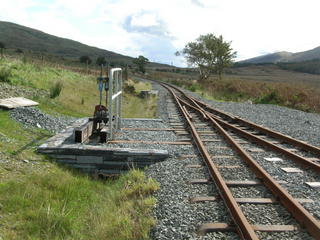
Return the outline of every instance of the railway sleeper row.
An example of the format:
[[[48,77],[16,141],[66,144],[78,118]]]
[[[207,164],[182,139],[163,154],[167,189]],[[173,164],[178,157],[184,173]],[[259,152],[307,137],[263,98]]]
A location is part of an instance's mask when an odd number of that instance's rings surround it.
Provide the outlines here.
[[[193,106],[189,103],[185,104],[183,101],[179,100],[171,90],[172,94],[180,108],[181,113],[185,116],[188,126],[201,154],[205,159],[210,172],[211,178],[219,190],[221,199],[225,202],[228,207],[233,219],[233,224],[221,223],[206,223],[199,228],[200,233],[204,233],[210,231],[223,231],[232,229],[236,229],[242,239],[259,239],[255,231],[297,231],[306,228],[310,234],[316,237],[320,235],[320,226],[318,221],[299,204],[305,202],[312,202],[312,200],[300,199],[295,199],[290,195],[260,167],[257,163],[252,160],[250,155],[240,147],[238,143],[234,143],[233,139],[217,122],[213,117],[200,108],[198,114],[190,112],[187,109],[197,110],[198,105]],[[192,121],[195,119],[199,120],[200,118],[208,119],[212,122],[216,129],[212,131],[211,136],[217,136],[217,131],[224,135],[223,140],[216,139],[216,141],[207,141],[207,143],[217,142],[229,142],[225,145],[233,145],[232,153],[234,154],[233,158],[239,158],[239,156],[246,159],[246,165],[252,164],[250,170],[254,169],[257,176],[251,180],[251,184],[245,183],[251,186],[264,184],[274,196],[273,198],[261,198],[259,199],[251,197],[247,198],[234,198],[231,190],[226,182],[224,182],[223,176],[211,159],[213,159],[204,144],[197,132],[196,125]],[[273,226],[264,226],[264,224],[255,224],[249,223],[239,206],[240,203],[246,205],[271,203],[282,203],[287,209],[300,224],[300,228],[297,224],[286,225],[282,224]],[[206,125],[201,123],[197,126],[210,134]],[[201,183],[209,184],[208,179]],[[211,201],[213,196],[202,196],[202,198],[211,197]],[[236,169],[233,167],[226,167],[225,169]],[[265,179],[265,175],[269,178]]]

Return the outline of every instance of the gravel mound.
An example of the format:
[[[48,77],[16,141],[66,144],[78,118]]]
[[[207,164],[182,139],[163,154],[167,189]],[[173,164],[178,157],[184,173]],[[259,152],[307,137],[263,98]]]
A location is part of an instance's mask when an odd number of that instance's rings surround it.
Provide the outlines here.
[[[69,117],[63,116],[53,116],[43,113],[38,109],[33,107],[20,107],[10,111],[10,117],[15,120],[23,124],[24,125],[31,127],[35,127],[45,129],[55,133],[57,133],[61,131],[67,126],[71,124],[71,123],[77,119]]]
[[[24,97],[28,98],[36,96],[41,97],[45,97],[49,95],[48,91],[38,89],[34,89],[30,88],[17,86],[11,85],[7,83],[1,83],[0,81],[0,100],[1,98],[18,97]]]

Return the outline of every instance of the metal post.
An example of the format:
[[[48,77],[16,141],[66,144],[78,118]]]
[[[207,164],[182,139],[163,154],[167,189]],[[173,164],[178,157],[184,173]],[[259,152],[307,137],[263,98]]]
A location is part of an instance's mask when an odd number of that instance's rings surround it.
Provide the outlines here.
[[[119,130],[120,128],[121,103],[122,85],[122,69],[120,68],[113,68],[110,70],[109,77],[109,95],[108,93],[109,99],[108,107],[109,117],[109,140],[112,140],[114,136],[114,130]],[[115,117],[114,121],[111,120],[113,120],[113,116]],[[114,113],[114,107],[115,109],[115,116]],[[115,129],[114,127],[115,124]]]

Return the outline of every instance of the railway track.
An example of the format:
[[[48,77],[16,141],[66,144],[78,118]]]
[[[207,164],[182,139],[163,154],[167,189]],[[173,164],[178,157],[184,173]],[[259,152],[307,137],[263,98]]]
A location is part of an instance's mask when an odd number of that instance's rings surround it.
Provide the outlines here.
[[[264,156],[271,156],[268,159],[280,161],[284,158],[294,160],[297,164],[302,165],[304,170],[310,172],[310,183],[320,171],[319,157],[320,149],[306,143],[276,132],[213,108],[200,101],[188,96],[180,90],[172,86],[161,83],[170,92],[185,122],[185,126],[188,130],[203,159],[210,173],[210,179],[196,179],[189,182],[193,184],[214,184],[220,193],[216,196],[196,196],[190,199],[191,202],[217,201],[221,198],[227,207],[232,219],[232,223],[203,223],[198,230],[202,234],[212,231],[236,231],[241,239],[262,239],[275,232],[286,231],[302,232],[306,231],[316,239],[320,239],[320,223],[314,216],[303,207],[301,203],[312,202],[312,199],[294,198],[286,189],[286,180],[275,179],[268,173],[258,159],[262,152]],[[254,224],[248,220],[248,216],[254,211],[259,211],[259,208],[269,208],[275,211],[286,211],[287,224],[271,224],[269,219],[258,224]],[[265,197],[246,196],[240,197],[242,188],[257,188],[259,192],[263,192]],[[225,179],[225,175],[230,176],[235,169],[246,172],[245,177],[238,179],[236,174],[230,179]],[[228,150],[228,155],[218,155],[221,149]],[[198,168],[203,166],[194,165],[189,168]],[[290,167],[291,171],[300,169]],[[258,147],[252,148],[253,143]],[[252,209],[252,205],[259,206]],[[279,219],[279,223],[284,222]]]

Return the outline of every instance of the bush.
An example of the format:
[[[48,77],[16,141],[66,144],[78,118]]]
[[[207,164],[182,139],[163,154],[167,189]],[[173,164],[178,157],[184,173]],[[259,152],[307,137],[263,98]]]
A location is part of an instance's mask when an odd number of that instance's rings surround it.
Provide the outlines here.
[[[199,90],[200,91],[201,90],[201,86],[199,84],[193,83],[192,85],[188,87],[188,91],[189,90],[193,92],[195,92]]]
[[[7,66],[4,66],[0,68],[0,82],[4,82],[11,83],[11,82],[10,78],[12,77],[12,74],[13,76],[11,68]]]
[[[62,82],[59,81],[55,83],[50,89],[50,98],[55,98],[59,96],[62,90],[63,86]]]
[[[266,104],[278,104],[282,102],[282,101],[277,91],[274,90],[269,93],[256,100],[255,103]]]

